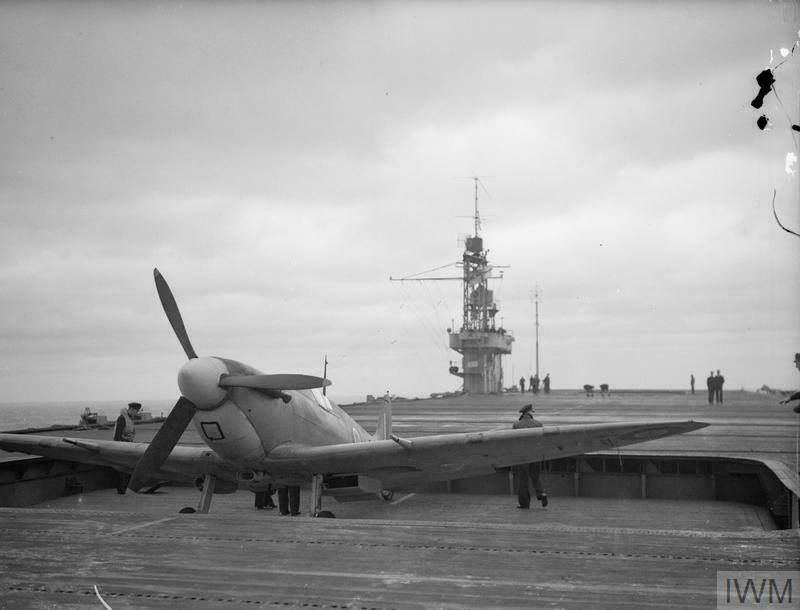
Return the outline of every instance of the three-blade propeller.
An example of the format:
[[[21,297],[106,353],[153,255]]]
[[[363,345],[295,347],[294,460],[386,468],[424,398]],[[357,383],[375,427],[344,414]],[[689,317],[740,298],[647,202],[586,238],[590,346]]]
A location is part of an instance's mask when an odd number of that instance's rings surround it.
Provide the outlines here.
[[[188,337],[179,309],[172,293],[166,281],[157,269],[154,269],[154,277],[157,290],[162,306],[169,321],[188,358],[193,359],[198,357]]]
[[[128,487],[134,491],[138,491],[147,483],[168,457],[191,421],[198,409],[197,405],[184,396],[181,396],[145,451],[132,474]],[[281,392],[285,390],[299,390],[323,387],[331,384],[330,380],[307,375],[291,374],[257,374],[253,375],[223,375],[215,382],[221,388],[231,388],[238,387]],[[178,307],[170,288],[158,269],[154,269],[154,275],[157,291],[164,311],[187,357],[192,361],[198,357],[190,341]]]
[[[127,486],[134,491],[138,491],[147,483],[151,476],[165,461],[180,438],[196,412],[196,408],[194,404],[184,397],[180,397],[138,463]]]
[[[245,387],[253,389],[272,390],[281,390],[292,389],[296,390],[317,388],[332,385],[330,380],[308,375],[294,374],[258,374],[256,375],[227,375],[220,378],[218,386],[226,388],[231,387]]]

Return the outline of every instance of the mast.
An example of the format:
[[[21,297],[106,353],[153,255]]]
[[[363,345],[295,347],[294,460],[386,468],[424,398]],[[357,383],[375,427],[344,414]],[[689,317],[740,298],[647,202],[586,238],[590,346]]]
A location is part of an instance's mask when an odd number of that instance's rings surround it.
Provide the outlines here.
[[[478,185],[479,179],[476,175],[474,178],[473,176],[474,184],[474,236],[479,238],[480,220],[478,208]]]
[[[494,292],[489,287],[489,280],[493,278],[492,271],[498,267],[489,263],[483,239],[480,235],[481,224],[478,203],[479,177],[474,176],[474,235],[466,238],[462,261],[463,322],[459,332],[450,331],[449,336],[449,347],[462,355],[462,368],[451,367],[451,373],[464,378],[464,392],[472,394],[484,394],[499,393],[503,391],[502,355],[510,355],[513,336],[495,322],[499,310],[494,298]]]
[[[538,307],[539,303],[538,298],[538,286],[535,292],[535,359],[535,374],[538,379],[539,377],[539,324]]]

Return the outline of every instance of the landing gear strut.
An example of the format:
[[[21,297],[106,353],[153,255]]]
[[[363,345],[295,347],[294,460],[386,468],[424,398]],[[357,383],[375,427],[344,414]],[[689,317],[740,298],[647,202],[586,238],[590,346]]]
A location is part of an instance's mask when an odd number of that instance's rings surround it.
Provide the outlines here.
[[[195,482],[196,487],[201,491],[201,495],[197,509],[190,507],[184,507],[178,512],[183,514],[199,512],[200,513],[208,513],[216,484],[216,476],[207,473],[203,478],[198,478]],[[148,490],[151,492],[158,487],[158,486],[152,490]]]
[[[324,475],[318,474],[314,475],[312,475],[311,488],[311,503],[310,516],[321,518],[335,518],[335,515],[330,511],[322,509],[323,476]]]
[[[210,474],[206,474],[203,480],[201,491],[201,497],[199,502],[197,511],[200,513],[208,513],[213,495],[216,482],[216,477]]]

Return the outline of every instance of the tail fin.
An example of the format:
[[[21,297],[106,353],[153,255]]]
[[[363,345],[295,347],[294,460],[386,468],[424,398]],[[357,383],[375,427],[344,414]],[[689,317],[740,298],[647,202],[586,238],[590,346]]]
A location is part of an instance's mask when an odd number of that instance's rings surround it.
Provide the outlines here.
[[[392,412],[391,399],[387,395],[383,400],[379,409],[379,418],[374,438],[377,440],[386,440],[392,435]]]

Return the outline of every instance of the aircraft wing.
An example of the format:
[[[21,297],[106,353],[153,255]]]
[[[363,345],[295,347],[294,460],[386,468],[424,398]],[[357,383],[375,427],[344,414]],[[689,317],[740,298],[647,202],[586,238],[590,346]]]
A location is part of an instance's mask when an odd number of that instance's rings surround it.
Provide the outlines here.
[[[332,474],[345,473],[360,474],[378,479],[385,485],[464,478],[493,472],[497,469],[523,463],[555,459],[624,446],[697,430],[710,424],[691,421],[644,421],[638,422],[565,425],[513,430],[509,429],[441,435],[404,439],[395,436],[390,440],[313,447],[289,444],[277,448],[270,453],[263,467],[274,475],[289,477],[311,473]]]
[[[262,468],[275,479],[305,481],[313,474],[360,474],[380,480],[385,485],[454,479],[493,473],[496,469],[518,464],[566,457],[653,440],[702,428],[709,424],[685,420],[681,422],[643,422],[550,426],[514,430],[510,429],[441,435],[405,439],[396,436],[389,440],[312,447],[288,443],[273,450],[263,462]],[[148,444],[20,434],[0,433],[0,449],[57,459],[108,466],[132,473]],[[236,469],[206,447],[176,446],[152,479],[190,481],[207,473],[228,481],[235,481]]]
[[[10,452],[17,452],[55,459],[113,467],[121,471],[132,472],[148,446],[144,443],[136,443],[102,440],[20,434],[0,433],[0,449]],[[191,481],[206,474],[212,474],[222,479],[235,480],[235,470],[212,451],[205,447],[176,446],[173,450],[168,459],[153,476],[153,480],[164,480]]]

